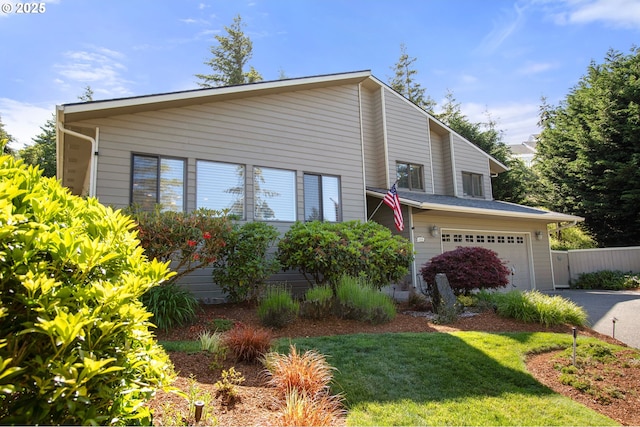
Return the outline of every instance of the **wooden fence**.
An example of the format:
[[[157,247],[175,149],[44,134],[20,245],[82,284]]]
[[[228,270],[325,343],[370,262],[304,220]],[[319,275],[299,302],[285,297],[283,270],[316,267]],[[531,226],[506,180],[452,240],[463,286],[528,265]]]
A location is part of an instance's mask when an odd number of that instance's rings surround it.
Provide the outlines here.
[[[577,280],[580,274],[594,272],[604,270],[616,270],[626,272],[632,272],[636,273],[640,272],[640,246],[634,247],[593,249],[561,251],[551,251],[551,256],[556,289],[569,287],[570,281]]]

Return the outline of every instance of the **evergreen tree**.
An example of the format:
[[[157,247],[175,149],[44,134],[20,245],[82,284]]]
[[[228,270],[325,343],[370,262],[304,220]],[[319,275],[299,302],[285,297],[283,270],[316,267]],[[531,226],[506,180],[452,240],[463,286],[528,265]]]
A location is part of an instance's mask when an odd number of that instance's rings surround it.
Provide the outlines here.
[[[94,92],[91,87],[88,85],[84,88],[84,92],[80,97],[79,95],[78,99],[84,102],[88,102],[93,101],[93,98]]]
[[[536,168],[540,174],[542,187],[541,195],[549,208],[585,217],[585,228],[603,246],[639,245],[640,239],[640,48],[633,47],[628,55],[612,50],[607,53],[603,64],[590,63],[586,74],[558,106],[542,105],[540,113],[540,122],[543,128],[537,148]]]
[[[392,69],[395,71],[395,76],[389,82],[391,88],[398,92],[426,111],[431,112],[436,104],[432,98],[425,94],[425,90],[415,79],[418,72],[412,67],[417,58],[412,58],[407,54],[405,44],[400,45],[401,54],[398,61]]]
[[[14,142],[14,138],[5,130],[3,121],[0,115],[0,142],[4,141],[3,149],[3,153],[12,155],[14,154],[14,150],[10,148],[8,144],[12,142]]]
[[[210,48],[213,57],[204,63],[212,68],[214,74],[196,74],[196,77],[201,80],[198,85],[204,88],[235,85],[258,82],[263,80],[261,75],[252,67],[245,73],[244,68],[252,56],[252,43],[249,37],[244,34],[243,29],[243,25],[239,14],[230,27],[224,26],[228,36],[216,35],[215,38],[219,44]]]
[[[26,146],[18,152],[19,156],[26,164],[35,165],[39,165],[43,170],[42,175],[46,177],[56,177],[56,126],[55,117],[51,117],[41,128],[41,133],[33,138],[33,144]]]
[[[510,170],[492,178],[492,190],[494,199],[515,203],[531,204],[533,202],[529,198],[530,189],[535,181],[535,175],[526,167],[522,161],[511,156],[509,148],[502,140],[502,134],[497,128],[497,123],[489,116],[486,123],[473,123],[461,112],[460,105],[455,99],[452,92],[448,90],[442,113],[436,115],[440,120],[456,132],[476,145],[481,149],[509,168]]]

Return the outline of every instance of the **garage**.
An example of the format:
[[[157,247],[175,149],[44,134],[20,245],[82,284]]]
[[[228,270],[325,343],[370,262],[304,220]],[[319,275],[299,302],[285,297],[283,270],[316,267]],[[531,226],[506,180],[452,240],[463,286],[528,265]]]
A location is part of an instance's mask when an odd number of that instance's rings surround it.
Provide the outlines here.
[[[502,260],[506,261],[507,267],[511,270],[510,283],[506,290],[516,289],[524,291],[533,289],[532,283],[534,283],[530,242],[530,235],[526,233],[458,230],[451,229],[442,229],[442,252],[453,250],[459,247],[484,247],[495,251]]]

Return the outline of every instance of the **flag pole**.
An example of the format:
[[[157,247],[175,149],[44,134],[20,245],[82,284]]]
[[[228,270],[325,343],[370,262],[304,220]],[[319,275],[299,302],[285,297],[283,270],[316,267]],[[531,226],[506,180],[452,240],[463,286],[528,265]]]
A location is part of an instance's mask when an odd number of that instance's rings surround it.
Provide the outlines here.
[[[371,219],[379,209],[384,202],[384,196],[383,198],[380,202],[367,221],[370,221]],[[396,180],[393,185],[395,185],[397,184],[399,180]]]

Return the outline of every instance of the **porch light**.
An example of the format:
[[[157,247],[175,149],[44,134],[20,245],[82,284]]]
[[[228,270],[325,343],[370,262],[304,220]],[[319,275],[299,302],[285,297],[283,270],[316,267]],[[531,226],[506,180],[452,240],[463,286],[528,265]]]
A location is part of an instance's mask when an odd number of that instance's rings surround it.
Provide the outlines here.
[[[536,231],[535,234],[536,240],[542,240],[542,231]]]
[[[435,225],[434,225],[430,227],[430,233],[432,237],[437,237],[439,234],[439,230],[437,226]]]

